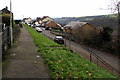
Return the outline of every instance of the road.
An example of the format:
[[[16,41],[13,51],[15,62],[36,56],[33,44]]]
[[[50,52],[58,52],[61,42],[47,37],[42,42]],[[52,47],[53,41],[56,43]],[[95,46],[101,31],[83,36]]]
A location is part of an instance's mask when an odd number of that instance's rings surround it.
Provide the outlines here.
[[[97,51],[99,50],[88,48],[91,50],[93,50],[91,51],[95,53],[95,54],[106,62],[115,69],[118,70],[118,63],[119,59],[118,56],[108,53],[106,53],[101,51]],[[65,41],[65,45],[71,50],[79,54],[81,54],[79,55],[87,59],[88,60],[90,60],[90,52],[89,54],[88,50],[85,49],[86,47],[82,45],[77,45],[79,44],[66,40]],[[55,35],[53,35],[50,31],[46,30],[43,29],[43,30],[42,34],[47,37],[53,40],[54,39]],[[92,62],[93,62],[99,65],[99,66],[103,66],[101,67],[105,68],[109,70],[109,68],[107,67],[102,63],[98,60],[97,62],[97,57],[96,59],[93,55],[92,57]],[[114,70],[113,73],[115,72],[116,73]]]

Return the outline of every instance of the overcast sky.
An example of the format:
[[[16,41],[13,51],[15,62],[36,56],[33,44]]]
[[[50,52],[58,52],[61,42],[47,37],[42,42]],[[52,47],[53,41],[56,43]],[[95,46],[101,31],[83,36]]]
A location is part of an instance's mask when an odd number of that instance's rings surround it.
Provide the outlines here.
[[[11,0],[12,2],[12,11],[14,14],[14,19],[22,19],[24,17],[29,17],[34,18],[42,16],[59,17],[74,17],[87,16],[98,15],[109,14],[112,12],[109,10],[105,10],[110,6],[107,6],[111,4],[111,0]],[[7,5],[10,10],[10,0],[0,0],[0,9],[4,8]],[[102,10],[100,9],[103,8]]]

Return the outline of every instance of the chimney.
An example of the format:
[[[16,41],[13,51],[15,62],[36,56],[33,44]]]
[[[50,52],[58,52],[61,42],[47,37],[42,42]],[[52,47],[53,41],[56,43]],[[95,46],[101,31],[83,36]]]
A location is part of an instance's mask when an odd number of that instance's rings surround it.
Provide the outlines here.
[[[6,10],[8,10],[8,7],[6,5]]]

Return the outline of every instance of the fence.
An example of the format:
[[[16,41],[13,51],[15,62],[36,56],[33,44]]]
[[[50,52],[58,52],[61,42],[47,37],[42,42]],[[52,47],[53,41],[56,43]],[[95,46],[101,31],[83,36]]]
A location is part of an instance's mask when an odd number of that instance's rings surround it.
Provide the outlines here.
[[[7,49],[9,46],[10,48],[11,39],[10,30],[10,26],[6,26],[6,28],[5,26],[3,30],[2,28],[2,47],[3,51]],[[20,26],[15,26],[13,29],[13,39],[15,39],[15,38],[18,34],[20,30]]]
[[[3,29],[2,34],[2,44],[3,50],[6,50],[7,48],[10,44],[10,37],[9,30],[9,26],[7,26]]]
[[[120,75],[120,72],[109,64],[104,60],[97,55],[96,54],[95,52],[94,52],[90,49],[84,46],[81,46],[90,53],[89,59],[91,63],[92,62],[96,64],[98,65],[96,66],[101,66],[111,72],[112,72],[112,74]]]
[[[61,31],[59,31],[51,30],[51,32],[52,34],[64,36],[65,33]]]

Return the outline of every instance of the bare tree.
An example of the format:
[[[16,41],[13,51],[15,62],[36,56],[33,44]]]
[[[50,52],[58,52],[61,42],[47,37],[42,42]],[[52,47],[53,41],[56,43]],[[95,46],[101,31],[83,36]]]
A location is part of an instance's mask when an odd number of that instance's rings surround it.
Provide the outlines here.
[[[117,13],[118,15],[118,36],[120,35],[120,1],[118,0],[110,0],[112,1],[111,4],[112,5],[109,5],[110,7],[109,10],[110,8],[113,13]],[[119,39],[120,38],[118,37],[118,41]]]
[[[120,46],[120,1],[116,0],[116,1],[113,0],[114,8],[113,7],[114,12],[117,11],[118,15],[118,41],[117,39],[118,43],[118,47],[117,45],[118,49],[117,48],[118,52],[117,50],[118,53],[118,61],[119,59],[118,63],[120,60],[120,50],[119,52]],[[120,74],[120,66],[118,66],[119,76]],[[119,63],[119,65],[120,65],[120,64]]]

